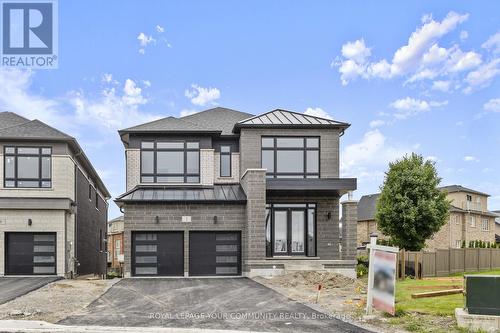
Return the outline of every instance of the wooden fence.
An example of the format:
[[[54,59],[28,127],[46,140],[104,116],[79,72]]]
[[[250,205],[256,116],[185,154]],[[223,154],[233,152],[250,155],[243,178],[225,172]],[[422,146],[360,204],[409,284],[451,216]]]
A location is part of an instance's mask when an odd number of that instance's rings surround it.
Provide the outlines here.
[[[486,248],[464,248],[462,249],[438,249],[433,252],[419,251],[421,252],[407,251],[400,251],[398,255],[398,277],[402,278],[405,276],[415,276],[419,278],[426,277],[445,276],[456,273],[500,269],[500,249]]]

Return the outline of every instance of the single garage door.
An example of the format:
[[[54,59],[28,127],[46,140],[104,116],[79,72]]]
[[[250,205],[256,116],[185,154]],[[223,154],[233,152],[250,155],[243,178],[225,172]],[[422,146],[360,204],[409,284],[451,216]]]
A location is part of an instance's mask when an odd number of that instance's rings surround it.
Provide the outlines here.
[[[11,275],[52,275],[56,274],[56,233],[6,233],[6,274]]]
[[[189,232],[189,276],[233,275],[241,275],[241,237],[240,232]]]
[[[132,268],[134,276],[184,276],[184,236],[183,232],[133,232]]]

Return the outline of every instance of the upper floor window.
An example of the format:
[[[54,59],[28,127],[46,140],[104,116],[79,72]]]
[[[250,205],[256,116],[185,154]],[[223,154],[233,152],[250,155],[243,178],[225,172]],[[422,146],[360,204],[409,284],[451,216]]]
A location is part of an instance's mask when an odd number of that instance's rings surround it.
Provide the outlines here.
[[[476,227],[476,221],[475,216],[472,215],[471,218],[470,223],[471,227]]]
[[[489,231],[489,223],[488,219],[483,219],[482,222],[482,230],[485,231]]]
[[[99,209],[99,198],[98,193],[96,188],[95,193],[95,208],[98,209]]]
[[[220,177],[231,177],[231,147],[229,146],[221,146],[220,153]]]
[[[261,154],[262,168],[267,168],[267,178],[319,178],[319,166],[320,144],[319,137],[262,137],[262,149]]]
[[[200,161],[199,142],[175,141],[143,141],[141,144],[141,183],[200,183]]]
[[[4,149],[4,186],[7,188],[49,188],[52,186],[51,177],[51,159],[52,149],[49,147],[16,147],[6,146]]]
[[[91,202],[92,199],[92,186],[90,183],[88,186],[88,197]]]

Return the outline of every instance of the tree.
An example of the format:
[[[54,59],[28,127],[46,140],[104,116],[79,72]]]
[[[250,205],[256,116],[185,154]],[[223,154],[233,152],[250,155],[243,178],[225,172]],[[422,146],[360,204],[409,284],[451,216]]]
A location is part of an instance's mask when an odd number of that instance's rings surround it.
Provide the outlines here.
[[[438,186],[441,180],[438,176],[433,162],[424,160],[423,156],[413,153],[409,156],[405,156],[400,160],[390,163],[381,190],[381,194],[377,202],[376,214],[375,218],[382,233],[390,237],[395,246],[408,250],[417,251],[422,249],[425,245],[425,241],[437,232],[448,220],[450,203],[446,198],[446,193],[439,190]]]
[[[466,248],[466,242],[464,239],[462,242],[461,248]]]

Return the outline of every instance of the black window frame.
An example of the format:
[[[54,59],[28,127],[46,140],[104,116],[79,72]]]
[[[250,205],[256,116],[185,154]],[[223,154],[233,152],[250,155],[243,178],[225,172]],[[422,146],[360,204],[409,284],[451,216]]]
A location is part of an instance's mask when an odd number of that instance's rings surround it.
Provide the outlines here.
[[[140,148],[140,183],[149,184],[157,184],[180,183],[178,182],[158,182],[159,177],[183,177],[183,183],[197,184],[201,183],[201,163],[200,142],[197,140],[142,140]],[[183,152],[183,173],[158,173],[157,158],[157,152]],[[187,173],[187,158],[188,152],[198,152],[198,173]],[[146,151],[153,152],[153,173],[143,173],[142,166],[143,152]],[[163,143],[166,142],[183,142],[183,148],[158,148],[158,143]],[[153,148],[143,148],[143,143],[148,143],[146,142],[153,143]],[[188,148],[188,143],[197,143],[199,148]],[[143,177],[153,177],[153,182],[144,182]],[[198,177],[198,182],[188,182],[189,177]]]
[[[266,171],[266,178],[281,179],[305,179],[320,178],[321,172],[321,140],[320,136],[261,136],[261,167],[263,167],[263,151],[273,151],[273,172]],[[277,155],[278,151],[299,151],[303,150],[303,172],[278,172],[277,167]],[[318,172],[307,172],[307,151],[318,151]],[[277,147],[277,139],[289,139],[303,139],[303,147]],[[318,140],[318,147],[307,147],[307,139],[313,139],[313,138]],[[263,147],[262,144],[263,139],[273,139],[273,147]]]
[[[97,189],[95,191],[95,207],[98,211],[99,209],[99,197]]]
[[[89,201],[92,201],[92,188],[93,188],[91,184],[89,182],[88,189],[88,195]]]
[[[318,240],[317,235],[318,233],[317,220],[318,204],[313,202],[303,203],[293,202],[295,203],[283,203],[277,202],[275,203],[270,203],[266,204],[266,257],[294,256],[317,257],[317,248]],[[288,243],[290,243],[291,230],[289,216],[291,211],[304,211],[304,238],[305,242],[304,247],[304,252],[296,253],[292,252],[291,249],[290,244],[287,244],[287,253],[275,253],[274,248],[274,242],[275,240],[274,235],[275,231],[274,220],[274,213],[276,210],[281,211],[287,211],[287,234]],[[310,253],[309,248],[309,210],[313,210],[314,240],[314,253]],[[270,238],[268,241],[268,230]]]
[[[53,185],[52,178],[52,150],[53,150],[51,146],[22,146],[6,145],[3,152],[4,154],[4,161],[3,159],[4,167],[3,175],[4,179],[4,188],[14,188],[23,189],[30,188],[51,189]],[[19,178],[18,173],[18,168],[19,164],[18,159],[20,157],[38,157],[38,178]],[[9,157],[14,157],[15,164],[14,169],[14,178],[10,177],[6,177],[6,159]],[[43,161],[42,163],[43,157],[49,157],[50,178],[46,178],[42,177],[43,172],[42,167]],[[19,148],[24,149],[38,149],[38,154],[23,154],[18,152]],[[21,187],[17,184],[21,181],[38,182],[38,186],[23,186]],[[50,186],[46,187],[42,186],[43,182],[50,182]],[[50,149],[50,154],[44,154],[43,151],[45,149]],[[7,186],[7,182],[12,182],[13,181],[15,186]],[[7,149],[14,149],[14,153],[7,153]]]
[[[222,178],[231,178],[232,176],[232,160],[231,156],[232,156],[231,146],[229,145],[221,145],[220,148],[219,175]],[[222,165],[223,161],[222,157],[225,156],[229,156],[229,168],[228,166],[229,174],[227,175],[223,175],[222,172]],[[225,147],[229,148],[229,151],[227,152],[223,152],[223,147]]]

